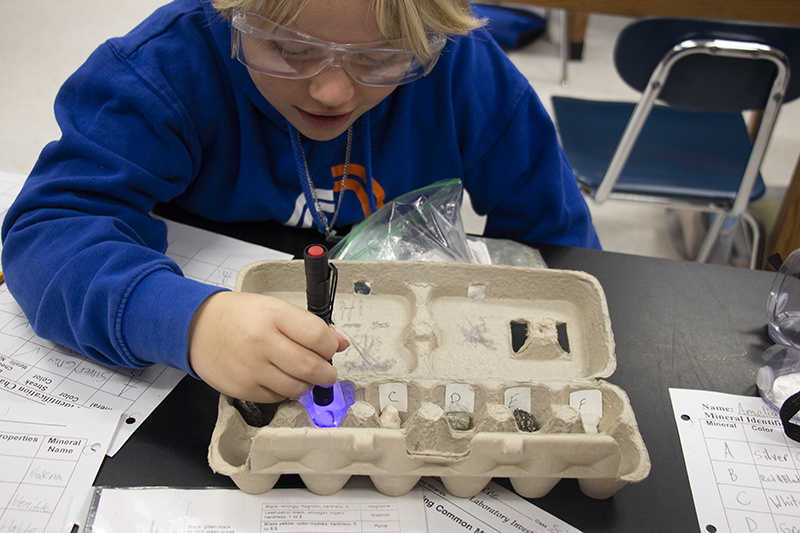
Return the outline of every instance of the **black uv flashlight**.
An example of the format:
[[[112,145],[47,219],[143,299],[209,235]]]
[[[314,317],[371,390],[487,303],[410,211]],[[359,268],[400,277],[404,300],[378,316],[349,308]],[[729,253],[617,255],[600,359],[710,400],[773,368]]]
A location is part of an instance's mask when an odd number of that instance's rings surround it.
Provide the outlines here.
[[[309,245],[304,252],[304,257],[306,281],[307,309],[324,320],[328,325],[332,323],[331,317],[333,308],[333,299],[336,286],[336,270],[328,261],[328,251],[323,245]],[[321,406],[332,404],[334,392],[333,387],[315,386],[312,392],[314,403]]]

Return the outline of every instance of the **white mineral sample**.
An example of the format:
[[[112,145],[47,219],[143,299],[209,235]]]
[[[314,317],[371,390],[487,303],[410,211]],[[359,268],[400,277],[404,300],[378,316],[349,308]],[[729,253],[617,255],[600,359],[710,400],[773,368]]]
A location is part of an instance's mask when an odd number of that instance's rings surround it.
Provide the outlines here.
[[[391,405],[387,405],[384,409],[380,416],[380,420],[383,427],[387,429],[400,429],[401,425],[401,421],[400,416],[398,411],[395,407]]]

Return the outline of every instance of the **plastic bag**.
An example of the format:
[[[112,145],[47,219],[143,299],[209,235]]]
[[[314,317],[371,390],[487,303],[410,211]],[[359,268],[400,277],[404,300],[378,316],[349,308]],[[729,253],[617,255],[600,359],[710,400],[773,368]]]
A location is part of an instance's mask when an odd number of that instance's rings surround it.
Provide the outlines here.
[[[466,237],[460,214],[462,190],[461,180],[453,179],[434,184],[408,193],[386,204],[352,231],[331,250],[331,257],[340,260],[400,260],[472,262],[466,242]]]
[[[491,239],[469,235],[466,235],[467,241],[473,256],[474,263],[512,266],[534,268],[548,268],[539,251],[526,245],[514,241],[503,239]]]
[[[498,264],[527,267],[547,267],[538,251],[522,244],[502,239],[487,239],[466,235],[461,217],[462,185],[460,178],[438,182],[408,193],[386,204],[355,228],[341,241],[331,249],[330,257],[339,260],[394,260],[435,261]]]

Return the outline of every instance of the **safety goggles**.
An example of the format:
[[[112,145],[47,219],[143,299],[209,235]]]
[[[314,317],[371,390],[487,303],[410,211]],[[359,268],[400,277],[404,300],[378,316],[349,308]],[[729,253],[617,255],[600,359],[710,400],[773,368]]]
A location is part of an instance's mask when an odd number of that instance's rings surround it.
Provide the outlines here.
[[[356,81],[367,86],[395,86],[412,82],[428,74],[435,64],[447,40],[444,34],[430,34],[428,41],[432,54],[430,59],[420,63],[405,39],[353,44],[339,44],[318,39],[272,22],[256,14],[237,11],[232,16],[232,55],[248,68],[272,76],[289,79],[309,78],[332,66],[343,68]]]

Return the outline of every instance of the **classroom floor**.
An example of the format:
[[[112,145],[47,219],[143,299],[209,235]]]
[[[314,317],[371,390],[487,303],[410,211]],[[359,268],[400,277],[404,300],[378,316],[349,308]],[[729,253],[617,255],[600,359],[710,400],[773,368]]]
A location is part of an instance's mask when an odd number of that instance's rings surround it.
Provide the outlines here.
[[[70,2],[53,2],[49,0],[28,0],[24,2],[0,2],[0,171],[26,174],[31,170],[42,147],[60,135],[52,111],[52,103],[61,84],[104,39],[125,33],[166,0],[74,0]],[[568,86],[562,86],[557,31],[558,10],[548,14],[551,22],[548,34],[522,50],[511,52],[510,57],[531,82],[547,108],[551,109],[550,97],[555,94],[589,98],[635,100],[636,94],[619,79],[613,68],[611,54],[616,35],[632,18],[591,14],[589,19],[582,61],[571,61],[568,65]],[[667,219],[662,209],[613,202],[598,206],[588,201],[604,250],[675,259],[682,258],[669,239]],[[784,106],[762,170],[768,189],[766,199],[762,203],[768,212],[778,205],[791,176],[800,150],[800,100]],[[466,207],[463,212],[467,231],[479,232],[483,221]]]

